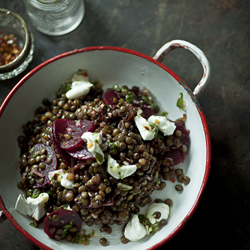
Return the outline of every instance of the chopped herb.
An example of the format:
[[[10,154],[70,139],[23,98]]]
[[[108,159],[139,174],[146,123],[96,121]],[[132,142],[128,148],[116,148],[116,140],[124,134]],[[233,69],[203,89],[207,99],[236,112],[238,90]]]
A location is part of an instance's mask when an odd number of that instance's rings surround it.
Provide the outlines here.
[[[63,93],[64,93],[68,92],[71,88],[72,86],[72,82],[70,81],[66,81],[68,82],[63,83],[56,93],[57,96],[59,96]]]
[[[125,100],[129,103],[132,103],[135,99],[136,96],[135,95],[131,93],[132,94],[128,94],[125,96]]]
[[[32,147],[29,151],[29,153],[32,153],[34,151],[34,147]]]
[[[158,179],[157,179],[153,181],[157,184],[160,184],[162,182]]]
[[[89,244],[89,240],[91,237],[92,239],[95,233],[94,229],[90,234],[86,234],[86,230],[82,230],[75,236],[76,239],[76,243],[78,244],[82,244],[87,245]]]
[[[120,90],[126,93],[125,99],[128,103],[132,103],[136,98],[136,95],[127,89],[124,88]]]
[[[37,228],[37,226],[33,223],[35,222],[30,222],[29,225],[35,228]]]
[[[153,103],[152,102],[152,100],[151,96],[143,95],[141,96],[144,101],[149,104]]]
[[[117,84],[116,83],[113,87],[114,90],[120,92],[120,90],[121,90]]]
[[[33,193],[31,197],[32,198],[37,198],[38,197],[40,193],[39,189],[34,189]]]
[[[97,86],[101,86],[98,81],[94,81],[94,82],[91,83],[95,85]]]
[[[98,153],[96,153],[96,158],[97,162],[98,162],[102,163],[104,160],[104,159],[102,155]]]
[[[158,230],[159,232],[159,223],[161,222],[157,222],[153,224],[152,225],[146,216],[142,214],[139,214],[138,216],[139,220],[144,226],[148,226],[148,230],[150,234],[155,234]]]
[[[70,228],[72,228],[72,224],[68,224],[63,227],[64,228],[63,231],[63,236],[66,236]]]
[[[157,137],[158,133],[158,126],[157,125],[153,123],[149,123],[150,126],[152,130],[153,133],[154,131],[154,137]]]
[[[178,107],[184,111],[186,111],[186,109],[185,102],[183,97],[183,93],[181,92],[178,97],[176,105]]]
[[[164,140],[164,137],[162,133],[158,131],[158,135],[157,133],[156,138],[163,140]]]
[[[130,91],[128,89],[124,88],[122,88],[121,91],[126,93],[126,94]]]
[[[30,197],[32,196],[32,191],[34,190],[30,189],[29,189],[27,193],[27,196]]]
[[[148,219],[145,215],[141,214],[138,215],[139,220],[142,224],[146,226],[147,225],[151,225],[150,221]]]
[[[47,191],[48,195],[52,196],[54,194],[52,190],[48,190],[50,191]]]
[[[118,171],[119,179],[122,179],[123,178],[120,171],[119,173]]]
[[[154,234],[159,231],[159,222],[155,222],[157,223],[151,224],[151,226],[149,228],[149,233]]]
[[[117,143],[115,142],[110,142],[109,145],[110,146],[109,149],[109,153],[114,154],[117,152]]]
[[[168,112],[166,111],[164,112],[162,112],[161,116],[167,116],[168,114]]]
[[[152,102],[151,104],[151,108],[152,110],[156,110],[157,106],[156,104]]]

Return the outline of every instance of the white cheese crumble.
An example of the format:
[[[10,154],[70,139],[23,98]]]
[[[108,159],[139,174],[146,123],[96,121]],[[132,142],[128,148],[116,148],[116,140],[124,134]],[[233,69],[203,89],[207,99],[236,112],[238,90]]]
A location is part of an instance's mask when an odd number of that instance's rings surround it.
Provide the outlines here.
[[[89,93],[90,89],[93,85],[93,84],[89,82],[88,76],[86,76],[78,74],[74,74],[72,78],[72,85],[71,90],[67,91],[66,93],[66,97],[69,99],[75,99],[83,95],[85,95]]]
[[[133,217],[127,224],[124,231],[124,235],[128,240],[133,241],[137,241],[141,239],[147,234],[147,230],[146,229],[143,225],[143,224],[139,222],[139,220],[138,215],[134,215]]]
[[[46,193],[42,193],[36,198],[34,198],[28,197],[26,200],[23,194],[19,194],[18,198],[15,205],[15,209],[24,214],[32,217],[37,221],[39,221],[46,213],[46,209],[45,211],[44,205],[49,199],[49,195]]]
[[[147,120],[143,117],[141,116],[142,110],[140,109],[138,109],[137,114],[134,119],[136,125],[139,131],[141,136],[142,136],[143,140],[150,140],[154,139],[155,135],[155,128],[151,126]]]
[[[157,222],[159,222],[164,219],[168,219],[170,211],[169,206],[167,204],[163,203],[152,203],[152,204],[148,206],[146,216],[149,219],[150,223],[155,224]],[[160,212],[161,216],[157,219],[154,214],[156,212]]]
[[[68,189],[73,189],[74,187],[74,181],[72,180],[70,180],[66,177],[68,177],[69,173],[66,173],[63,169],[59,169],[59,170],[52,171],[48,173],[48,176],[49,178],[52,182],[56,180],[56,181],[60,182],[62,186]]]
[[[98,164],[102,164],[104,161],[104,154],[101,149],[100,146],[100,145],[102,142],[102,133],[100,132],[101,133],[93,132],[95,133],[90,132],[86,132],[80,137],[85,141],[87,141],[87,147],[88,149],[96,159]]]
[[[174,122],[169,121],[166,117],[162,116],[155,116],[153,115],[148,118],[148,122],[151,123],[155,124],[164,135],[164,136],[171,135],[173,134],[176,128],[176,126]]]
[[[164,135],[164,136],[171,135],[173,134],[176,128],[176,126],[174,122],[169,121],[166,117],[162,116],[155,116],[153,115],[148,118],[148,120],[141,116],[142,110],[139,108],[137,112],[137,116],[135,116],[134,120],[137,127],[144,141],[154,139],[157,134],[157,130],[159,129]]]
[[[108,157],[108,170],[107,168],[108,173],[114,177],[114,178],[118,179],[122,179],[133,174],[137,169],[137,166],[135,165],[129,165],[125,164],[121,166],[117,163],[115,159],[113,159],[109,154]]]

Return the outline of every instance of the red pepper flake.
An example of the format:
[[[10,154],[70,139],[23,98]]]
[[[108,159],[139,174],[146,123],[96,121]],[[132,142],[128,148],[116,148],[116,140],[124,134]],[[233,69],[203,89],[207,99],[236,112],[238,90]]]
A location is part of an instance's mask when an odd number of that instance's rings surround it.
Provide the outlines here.
[[[0,66],[6,65],[7,64],[14,60],[21,52],[22,51],[22,47],[19,45],[17,40],[15,36],[14,38],[14,34],[10,34],[6,35],[4,31],[0,31]]]

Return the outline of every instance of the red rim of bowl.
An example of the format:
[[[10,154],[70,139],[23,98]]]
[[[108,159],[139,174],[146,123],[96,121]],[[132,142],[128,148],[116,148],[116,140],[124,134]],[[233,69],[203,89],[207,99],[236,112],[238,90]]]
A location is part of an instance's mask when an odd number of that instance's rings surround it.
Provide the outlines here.
[[[148,56],[132,50],[118,47],[104,46],[95,46],[93,47],[88,47],[67,52],[66,52],[47,60],[36,67],[24,76],[13,88],[9,93],[5,99],[0,107],[0,119],[3,112],[9,101],[18,89],[33,75],[42,68],[53,62],[65,57],[70,56],[73,54],[80,53],[95,51],[99,51],[110,50],[125,53],[131,54],[142,58],[147,60],[157,65],[169,73],[179,83],[183,83],[179,76],[178,76],[166,66],[152,58]],[[197,207],[202,194],[207,182],[209,175],[210,171],[211,157],[211,145],[209,132],[207,123],[204,115],[199,106],[198,102],[196,98],[192,93],[188,86],[185,83],[185,88],[192,96],[195,105],[199,113],[202,123],[204,131],[206,144],[206,166],[204,175],[201,186],[195,201],[192,207],[189,212],[185,217],[173,231],[168,236],[158,243],[149,249],[151,250],[159,248],[165,244],[176,235],[179,231],[186,223],[194,213]],[[0,195],[0,207],[3,211],[12,224],[28,239],[39,247],[45,250],[53,250],[41,242],[32,236],[26,231],[22,228],[7,209],[4,204],[4,202]]]

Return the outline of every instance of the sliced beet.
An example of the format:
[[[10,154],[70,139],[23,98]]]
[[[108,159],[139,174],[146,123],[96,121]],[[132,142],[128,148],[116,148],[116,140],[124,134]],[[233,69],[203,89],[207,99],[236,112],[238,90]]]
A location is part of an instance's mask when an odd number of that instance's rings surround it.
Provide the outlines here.
[[[145,119],[147,119],[152,115],[155,113],[154,109],[151,108],[151,104],[147,103],[142,97],[143,93],[143,91],[134,91],[135,96],[136,94],[136,98],[133,102],[133,105],[141,108],[143,112],[143,117],[144,115]]]
[[[56,211],[49,214],[45,219],[43,223],[44,231],[50,238],[55,238],[56,233],[57,229],[61,228],[64,229],[68,229],[72,227],[76,227],[77,228],[77,232],[76,233],[80,231],[82,226],[82,220],[79,215],[79,214],[71,210],[64,209],[60,209]]]
[[[81,138],[81,136],[84,132],[89,131],[93,131],[95,128],[94,124],[91,121],[87,120],[77,120],[77,121],[69,119],[58,119],[53,122],[52,127],[55,129],[52,129],[53,132],[58,144],[61,149],[68,150],[72,149],[82,144],[84,142]]]
[[[36,175],[35,179],[35,183],[31,186],[35,189],[36,188],[40,188],[49,183],[50,181],[48,177],[48,173],[57,169],[57,159],[56,154],[53,148],[49,146],[45,146],[44,144],[37,144],[30,150],[29,154],[30,152],[29,158],[31,158],[39,154],[39,151],[43,148],[47,149],[46,150],[47,159],[44,162],[46,166],[45,167],[45,168],[38,171],[36,171],[32,169],[31,171]],[[42,177],[44,180],[42,184],[40,183],[39,182],[39,181]]]
[[[64,161],[66,165],[70,165],[70,161],[69,156],[66,152],[59,147],[59,142],[56,137],[55,128],[54,123],[52,123],[50,134],[51,143],[52,143],[57,152],[62,158]]]
[[[110,90],[106,92],[103,95],[103,99],[106,103],[107,105],[112,106],[116,105],[119,100],[120,99],[115,91],[116,90]],[[114,103],[114,99],[115,97],[117,101],[115,102]]]
[[[179,130],[182,132],[182,136],[177,138],[181,139],[180,140],[180,144],[182,145],[186,145],[187,149],[186,153],[182,151],[182,146],[180,147],[172,146],[170,147],[170,151],[166,154],[169,158],[173,159],[173,165],[171,166],[174,166],[183,162],[184,162],[186,156],[189,150],[190,144],[190,140],[188,131],[185,128],[181,123],[177,122],[175,122],[176,127],[175,131],[178,130]]]
[[[73,149],[65,151],[68,153],[68,154],[74,158],[80,159],[81,160],[94,159],[94,157],[88,150],[86,145],[84,144],[78,147],[73,148]]]
[[[147,104],[142,104],[142,107],[141,108],[143,112],[143,114],[145,118],[146,119],[148,119],[152,114],[153,116],[155,112],[152,108],[151,110],[151,105]]]

